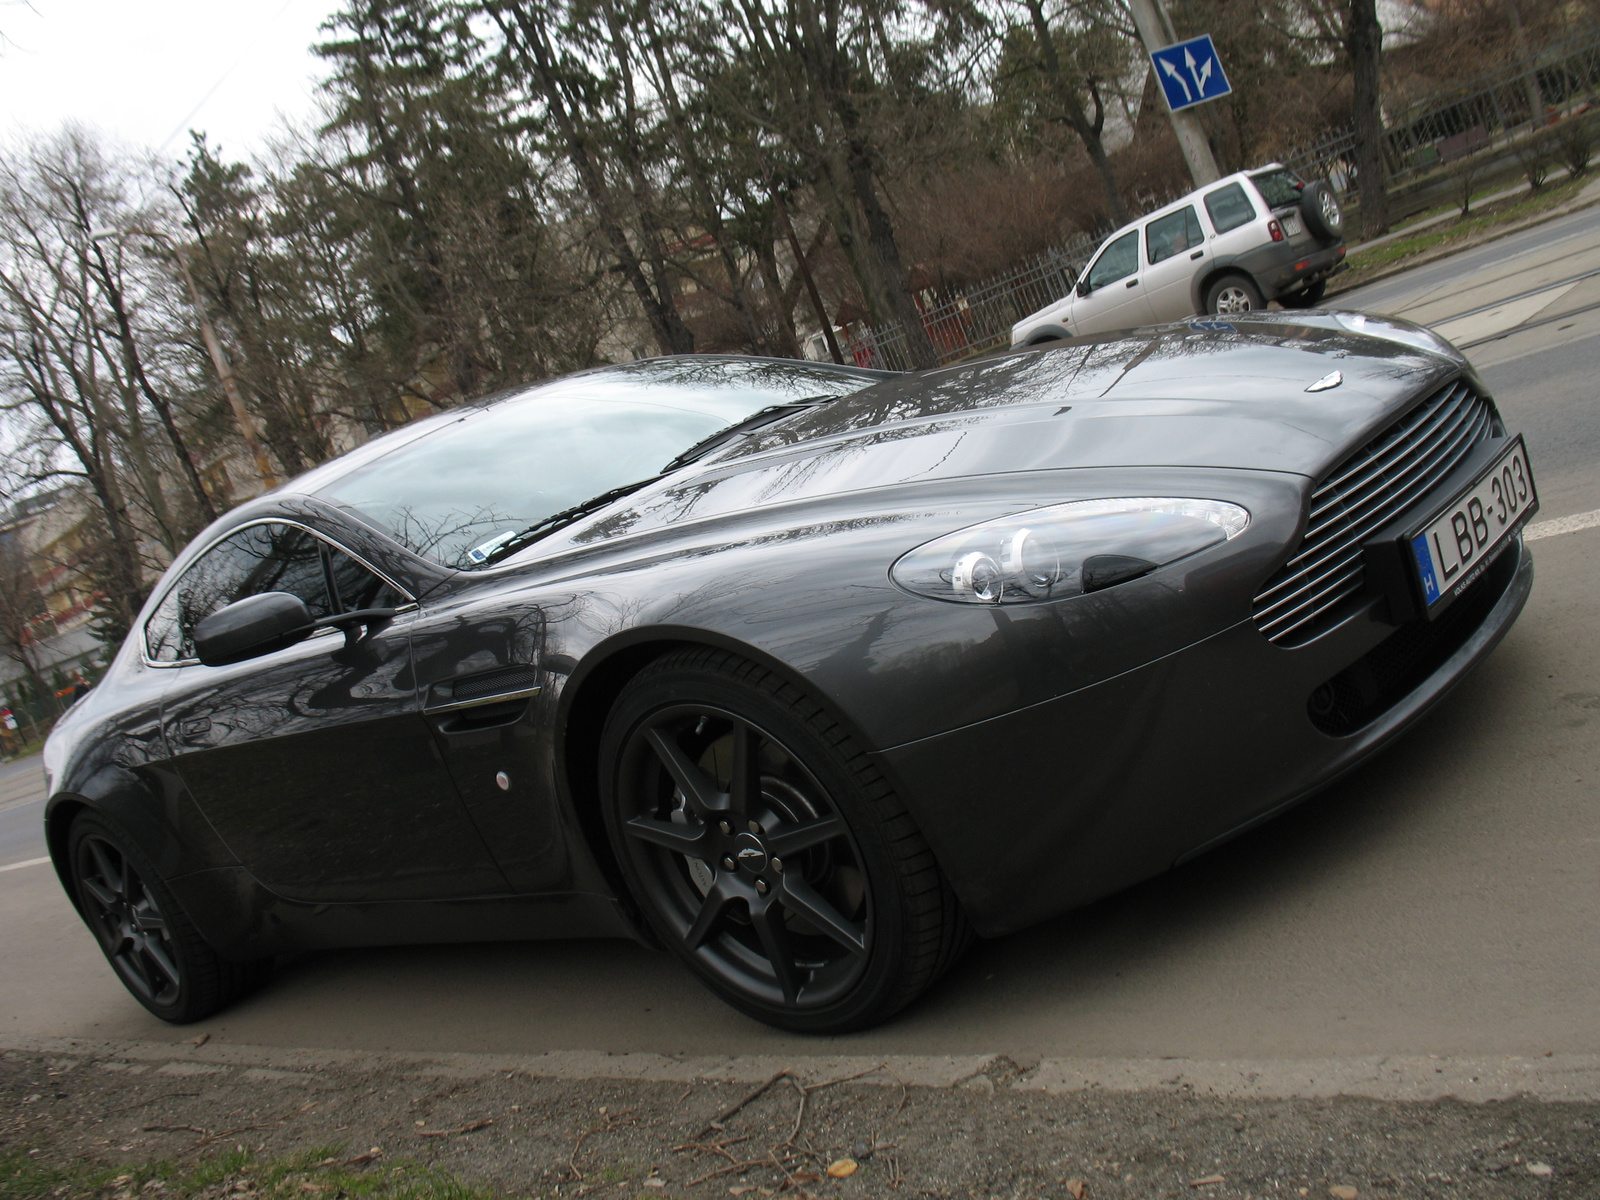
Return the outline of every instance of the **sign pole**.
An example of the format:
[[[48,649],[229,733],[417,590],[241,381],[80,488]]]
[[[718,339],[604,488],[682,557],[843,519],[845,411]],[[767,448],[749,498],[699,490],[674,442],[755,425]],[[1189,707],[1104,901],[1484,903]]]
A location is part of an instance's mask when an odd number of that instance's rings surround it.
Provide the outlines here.
[[[1198,115],[1188,109],[1168,112],[1174,131],[1196,186],[1203,186],[1221,177]],[[1127,0],[1138,32],[1148,52],[1152,53],[1176,41],[1170,30],[1170,24],[1157,0]]]

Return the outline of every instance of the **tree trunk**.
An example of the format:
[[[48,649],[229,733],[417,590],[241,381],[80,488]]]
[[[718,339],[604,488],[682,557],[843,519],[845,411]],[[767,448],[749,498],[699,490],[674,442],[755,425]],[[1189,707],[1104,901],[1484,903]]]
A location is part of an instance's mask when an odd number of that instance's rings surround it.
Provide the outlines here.
[[[1101,138],[1104,121],[1104,111],[1097,95],[1095,120],[1091,121],[1085,112],[1073,81],[1066,78],[1043,7],[1043,0],[1025,0],[1041,58],[1041,63],[1052,94],[1061,110],[1061,118],[1080,139],[1095,169],[1114,224],[1120,226],[1129,222],[1129,212],[1123,200]]]
[[[1346,34],[1346,48],[1352,72],[1356,169],[1360,200],[1363,237],[1370,238],[1386,233],[1389,225],[1386,188],[1386,169],[1383,152],[1383,129],[1380,102],[1380,74],[1382,30],[1377,17],[1375,0],[1350,0],[1349,22]]]
[[[691,353],[694,348],[694,337],[683,322],[669,296],[658,295],[643,272],[642,265],[615,213],[604,175],[590,151],[589,139],[567,106],[538,15],[528,12],[525,5],[519,4],[510,8],[520,39],[532,61],[535,84],[557,126],[577,174],[600,219],[601,228],[621,271],[642,307],[663,354]],[[489,12],[510,42],[514,31],[501,21],[499,12]]]
[[[755,319],[739,266],[731,246],[703,164],[690,136],[674,79],[674,67],[667,59],[664,41],[657,29],[650,4],[643,6],[647,36],[645,40],[652,50],[659,73],[658,81],[670,126],[704,222],[718,250],[728,282],[728,299],[739,315],[753,350],[760,354],[765,348],[765,338]],[[620,41],[627,36],[619,26],[614,4],[606,3],[605,12],[614,38]],[[788,329],[793,342],[792,323]]]

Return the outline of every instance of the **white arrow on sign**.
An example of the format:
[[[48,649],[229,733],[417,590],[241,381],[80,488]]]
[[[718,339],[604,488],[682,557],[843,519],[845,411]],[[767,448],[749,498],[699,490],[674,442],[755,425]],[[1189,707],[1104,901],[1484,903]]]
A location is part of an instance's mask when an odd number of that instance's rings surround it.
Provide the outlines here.
[[[1158,60],[1168,76],[1177,82],[1183,89],[1186,102],[1195,99],[1190,91],[1188,83],[1170,60],[1163,58]],[[1193,64],[1192,55],[1188,60],[1192,72]]]
[[[1185,59],[1190,75],[1194,78],[1197,92],[1202,98],[1205,94],[1206,83],[1212,72],[1214,61],[1209,55],[1205,60],[1203,67],[1196,73],[1197,63],[1190,50],[1185,48]]]

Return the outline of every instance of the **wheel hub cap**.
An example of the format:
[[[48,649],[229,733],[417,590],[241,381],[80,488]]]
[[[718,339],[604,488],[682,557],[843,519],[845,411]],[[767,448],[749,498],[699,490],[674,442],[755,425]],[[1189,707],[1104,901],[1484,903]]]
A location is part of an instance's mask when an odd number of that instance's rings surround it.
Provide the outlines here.
[[[735,840],[736,848],[734,857],[742,870],[752,875],[758,875],[767,868],[770,856],[763,842],[754,834],[742,834]]]

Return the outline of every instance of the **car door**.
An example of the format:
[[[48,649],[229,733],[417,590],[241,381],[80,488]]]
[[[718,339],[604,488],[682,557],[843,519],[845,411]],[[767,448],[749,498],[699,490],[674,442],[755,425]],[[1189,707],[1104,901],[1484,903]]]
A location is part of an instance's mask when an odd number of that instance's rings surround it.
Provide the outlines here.
[[[1192,284],[1195,277],[1206,265],[1205,235],[1193,204],[1149,220],[1144,227],[1145,249],[1144,290],[1151,309],[1151,320],[1158,322],[1174,321],[1194,313]]]
[[[1139,250],[1140,232],[1134,229],[1109,241],[1086,270],[1083,278],[1088,290],[1079,294],[1073,305],[1071,320],[1073,334],[1092,334],[1133,327],[1150,323],[1152,315],[1142,287]]]
[[[217,833],[260,883],[290,899],[325,902],[427,899],[505,892],[504,877],[463,809],[420,714],[408,643],[417,608],[399,589],[342,547],[298,524],[270,520],[247,525],[212,547],[183,575],[159,608],[150,652],[173,662],[175,679],[164,705],[164,728],[176,770]],[[397,607],[396,617],[353,636],[326,630],[288,648],[224,667],[205,666],[193,658],[192,633],[200,619],[230,602],[269,590],[297,594],[317,617],[367,608]]]
[[[462,800],[515,891],[526,895],[578,889],[570,847],[582,836],[564,824],[563,809],[558,803],[552,754],[555,693],[548,688],[545,610],[515,594],[515,584],[462,577],[461,586],[441,588],[413,628],[413,653],[424,713]]]

